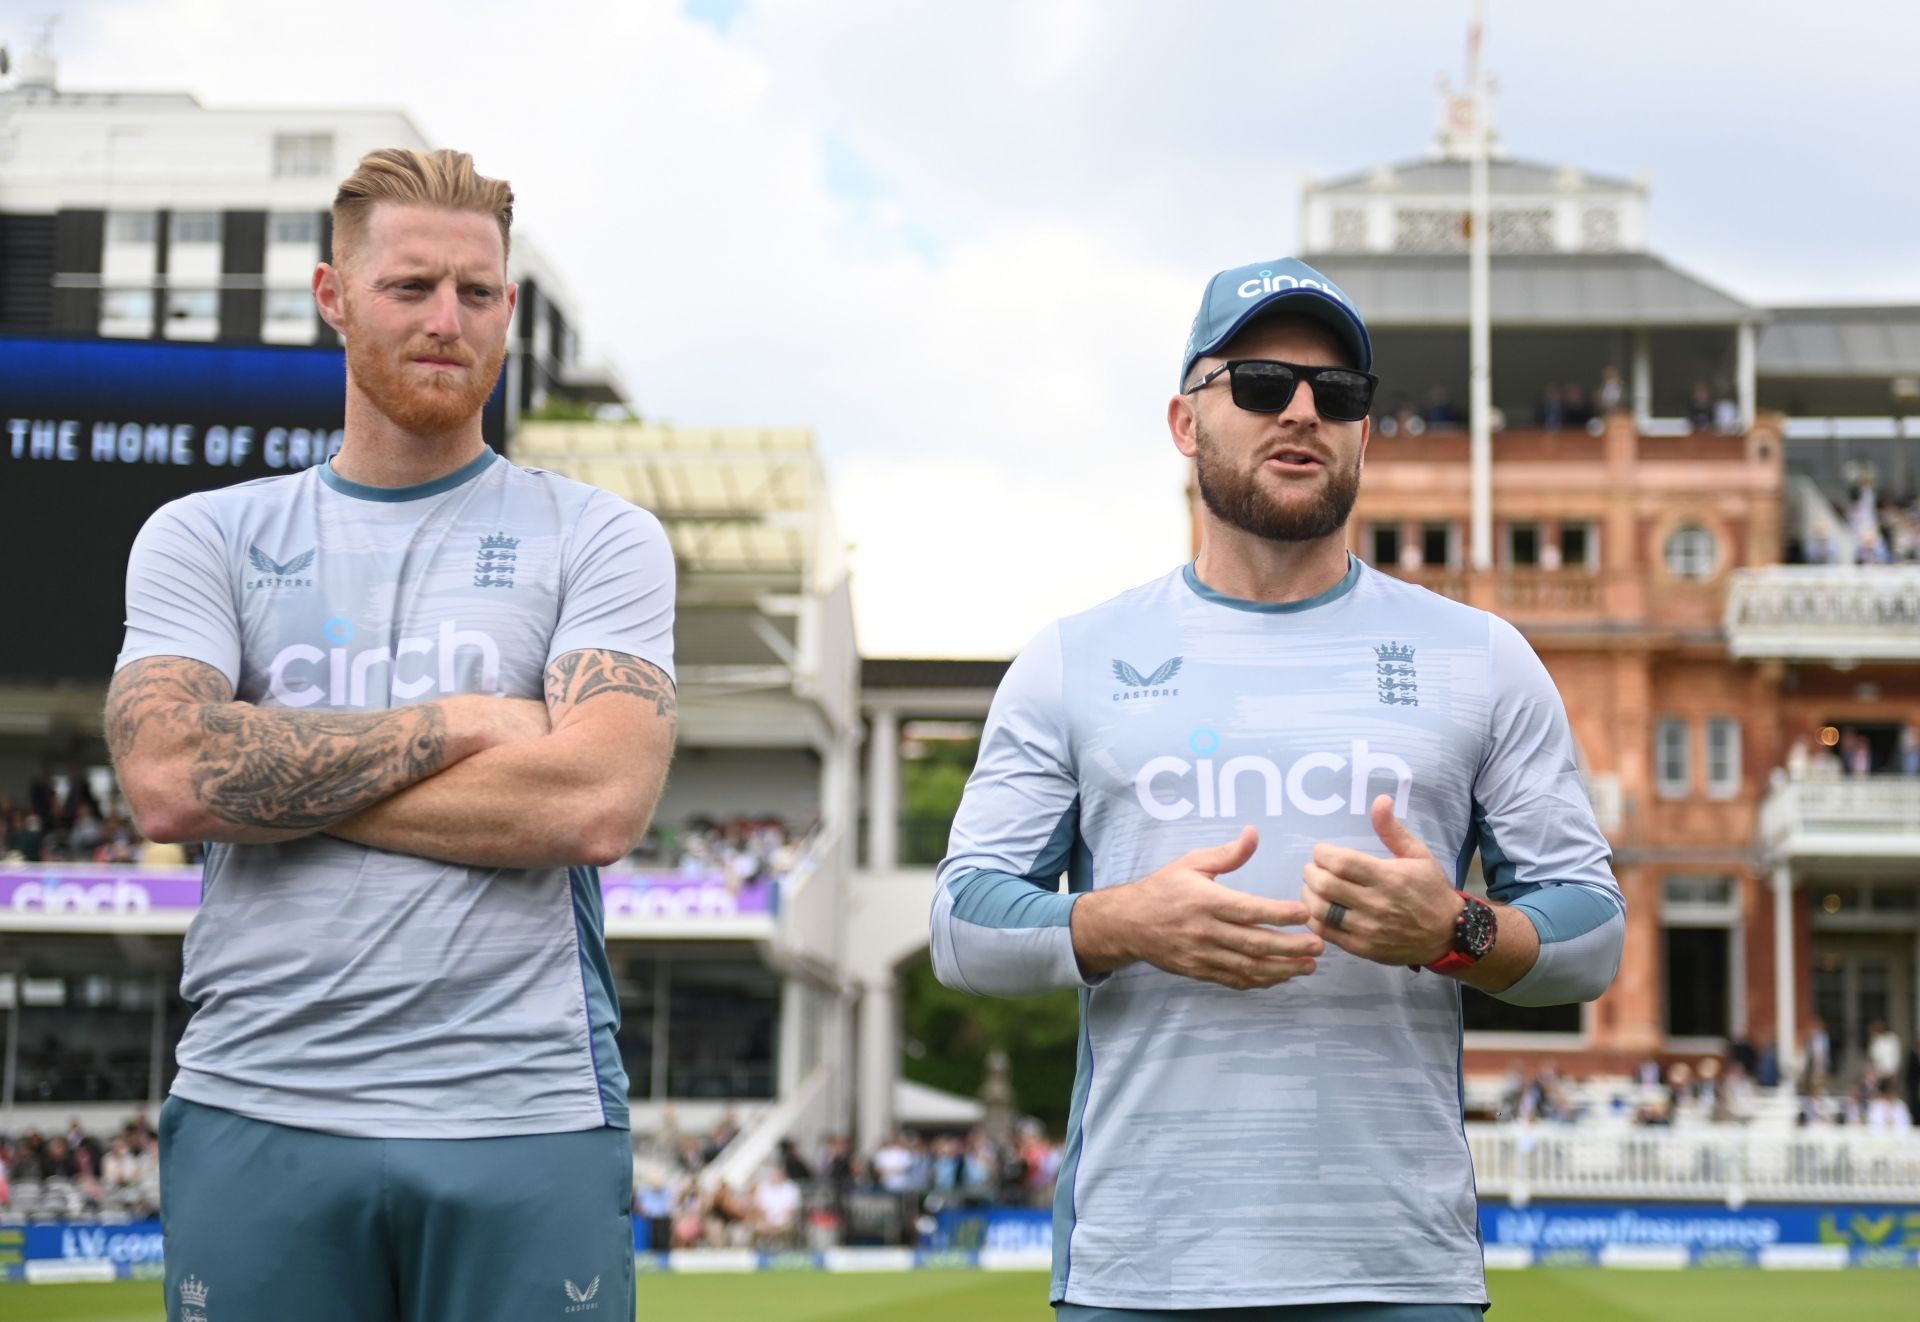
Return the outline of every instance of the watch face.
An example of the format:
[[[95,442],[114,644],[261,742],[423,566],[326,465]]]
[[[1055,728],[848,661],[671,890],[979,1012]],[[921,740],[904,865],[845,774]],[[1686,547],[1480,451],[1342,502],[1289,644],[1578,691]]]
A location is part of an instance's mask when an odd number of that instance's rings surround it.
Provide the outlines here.
[[[1456,934],[1454,949],[1474,960],[1484,958],[1493,948],[1496,930],[1495,916],[1492,907],[1468,897]]]

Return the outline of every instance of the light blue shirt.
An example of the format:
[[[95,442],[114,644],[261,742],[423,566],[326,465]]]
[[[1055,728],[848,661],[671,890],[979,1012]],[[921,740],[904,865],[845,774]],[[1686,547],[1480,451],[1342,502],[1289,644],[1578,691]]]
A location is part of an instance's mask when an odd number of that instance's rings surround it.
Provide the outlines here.
[[[174,1094],[261,1120],[355,1136],[459,1138],[569,1131],[627,1123],[626,1078],[614,1040],[618,1016],[594,869],[500,870],[459,866],[372,849],[322,834],[276,845],[215,845],[208,854],[201,905],[186,936],[181,995],[198,1006],[179,1046]],[[603,648],[631,654],[673,675],[674,564],[663,528],[653,516],[606,492],[545,471],[519,467],[488,452],[460,471],[420,487],[367,488],[325,467],[191,495],[160,508],[139,533],[128,568],[127,636],[118,667],[155,655],[190,657],[218,669],[247,703],[320,711],[380,709],[467,692],[540,699],[546,665],[572,649]]]
[[[1192,849],[1229,842],[1249,823],[1261,831],[1254,858],[1219,882],[1277,900],[1300,899],[1303,869],[1318,841],[1386,855],[1366,816],[1373,797],[1392,793],[1399,816],[1461,882],[1477,848],[1494,898],[1526,909],[1542,939],[1539,961],[1502,999],[1529,1006],[1595,998],[1612,981],[1624,937],[1623,903],[1581,778],[1563,705],[1543,665],[1511,625],[1353,562],[1340,584],[1320,596],[1286,605],[1237,601],[1207,589],[1187,567],[1047,628],[1015,661],[996,696],[939,876],[930,933],[936,973],[949,986],[997,996],[1080,987],[1082,1028],[1065,1161],[1056,1189],[1053,1300],[1115,1308],[1184,1309],[1351,1301],[1484,1303],[1486,1298],[1470,1157],[1461,1122],[1461,985],[1441,976],[1368,962],[1331,946],[1313,975],[1262,991],[1234,991],[1136,963],[1099,980],[1082,978],[1067,923],[1080,893],[1144,877]]]

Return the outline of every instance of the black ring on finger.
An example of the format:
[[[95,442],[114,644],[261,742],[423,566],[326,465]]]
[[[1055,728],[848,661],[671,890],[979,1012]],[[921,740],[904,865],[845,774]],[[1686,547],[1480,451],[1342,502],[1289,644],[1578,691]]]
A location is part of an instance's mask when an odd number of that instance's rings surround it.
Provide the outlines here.
[[[1347,907],[1338,903],[1330,903],[1324,921],[1329,928],[1335,930],[1340,930],[1349,911]]]

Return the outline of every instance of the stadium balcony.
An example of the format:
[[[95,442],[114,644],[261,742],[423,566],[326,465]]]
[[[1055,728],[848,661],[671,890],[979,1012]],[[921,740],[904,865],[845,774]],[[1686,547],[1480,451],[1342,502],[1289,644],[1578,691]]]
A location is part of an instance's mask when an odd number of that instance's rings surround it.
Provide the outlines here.
[[[838,897],[850,864],[853,768],[858,740],[857,664],[846,558],[810,434],[801,429],[683,428],[634,422],[560,423],[526,422],[516,435],[513,458],[611,490],[659,516],[674,548],[679,578],[675,628],[682,742],[657,818],[669,821],[699,813],[719,819],[776,805],[788,820],[820,822],[807,867],[782,881],[772,916],[749,936],[771,942],[771,962],[805,968],[822,984],[832,984],[839,958]],[[666,932],[655,923],[629,924],[609,915],[609,937],[698,937],[711,929]],[[784,1096],[801,1081],[796,1072],[781,1090]]]
[[[1725,626],[1730,649],[1736,658],[1763,660],[1813,660],[1844,664],[1850,662],[1899,662],[1920,660],[1920,565],[1777,565],[1736,570],[1726,605]]]
[[[1665,1130],[1590,1125],[1576,1127],[1468,1124],[1478,1193],[1521,1204],[1533,1198],[1717,1200],[1736,1206],[1746,1202],[1849,1200],[1920,1201],[1920,1142],[1911,1135],[1883,1135],[1851,1130],[1719,1127]]]

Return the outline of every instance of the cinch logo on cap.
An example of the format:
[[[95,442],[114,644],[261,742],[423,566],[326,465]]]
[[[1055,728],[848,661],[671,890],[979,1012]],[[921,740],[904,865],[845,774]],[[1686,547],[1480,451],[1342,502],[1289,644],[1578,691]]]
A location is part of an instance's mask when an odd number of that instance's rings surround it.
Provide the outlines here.
[[[1277,276],[1270,270],[1263,270],[1239,285],[1236,291],[1240,298],[1247,299],[1295,288],[1319,290],[1332,296],[1344,303],[1350,302],[1342,291],[1329,282],[1283,274]]]

